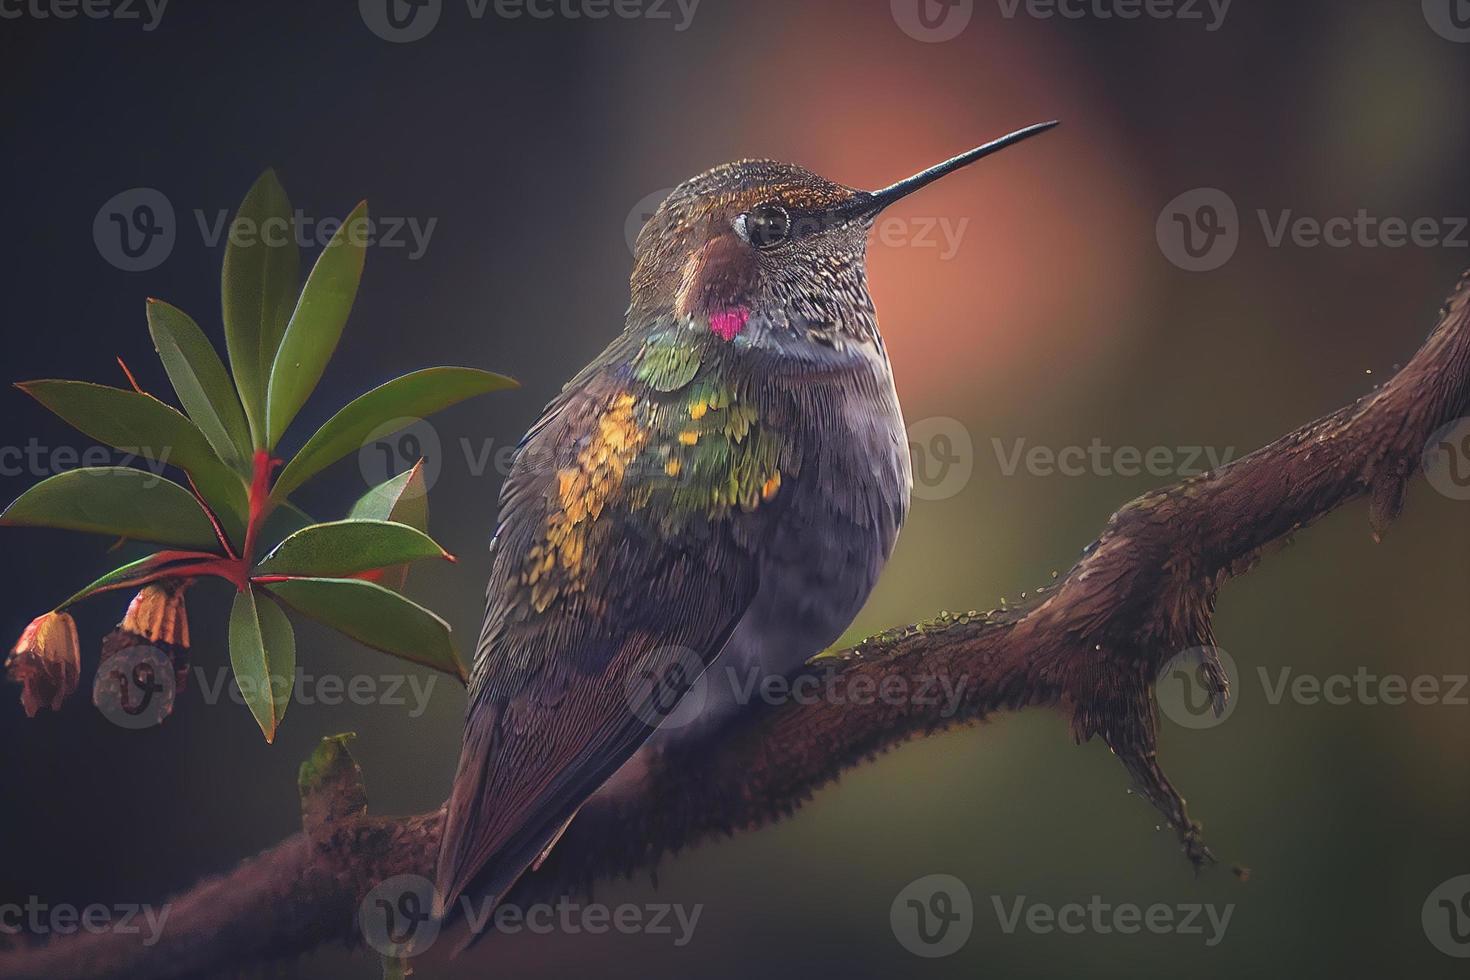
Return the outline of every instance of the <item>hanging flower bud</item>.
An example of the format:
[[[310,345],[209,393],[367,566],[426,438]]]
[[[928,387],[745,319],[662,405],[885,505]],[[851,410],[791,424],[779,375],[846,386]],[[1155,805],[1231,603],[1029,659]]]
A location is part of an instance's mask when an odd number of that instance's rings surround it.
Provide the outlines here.
[[[193,579],[165,579],[145,587],[133,598],[123,619],[103,640],[101,667],[105,667],[109,658],[131,649],[143,646],[156,648],[169,658],[174,674],[174,683],[177,693],[184,690],[190,665],[190,634],[184,595]]]
[[[9,680],[22,685],[21,702],[28,717],[34,717],[43,706],[56,712],[78,685],[80,664],[78,632],[74,619],[67,613],[53,611],[37,618],[28,625],[7,659],[6,668]]]

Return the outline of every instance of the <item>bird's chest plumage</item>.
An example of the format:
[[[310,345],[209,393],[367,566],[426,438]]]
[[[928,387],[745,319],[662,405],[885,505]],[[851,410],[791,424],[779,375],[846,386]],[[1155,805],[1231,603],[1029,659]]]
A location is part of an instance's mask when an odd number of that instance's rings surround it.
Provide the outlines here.
[[[561,696],[553,677],[601,676],[631,637],[656,636],[663,649],[704,636],[686,652],[711,665],[700,687],[604,788],[605,801],[640,783],[639,771],[671,742],[707,736],[761,698],[767,680],[788,674],[840,637],[865,602],[894,545],[908,506],[910,475],[906,437],[888,365],[876,343],[856,342],[798,351],[720,339],[682,323],[616,345],[552,417],[561,428],[535,430],[519,463],[540,495],[519,494],[514,473],[509,499],[544,501],[544,519],[508,521],[491,593],[496,595],[481,644],[488,654],[477,663],[486,690],[509,700],[532,688]],[[550,649],[555,659],[532,659]]]
[[[707,736],[760,696],[769,680],[786,676],[839,638],[866,602],[894,546],[909,505],[911,474],[905,428],[887,362],[875,348],[868,348],[828,371],[769,377],[751,388],[753,400],[786,417],[782,430],[793,463],[782,476],[777,498],[768,505],[737,517],[760,543],[752,552],[759,584],[756,597],[700,686],[698,712],[685,710],[649,744],[652,752],[673,741]]]
[[[754,606],[742,621],[716,668],[720,670],[785,675],[837,640],[863,606],[893,548],[909,504],[910,464],[902,417],[886,372],[871,389],[846,382],[820,394],[825,404],[820,430],[809,434],[813,445],[804,461],[802,478],[780,515],[760,562],[760,586]]]

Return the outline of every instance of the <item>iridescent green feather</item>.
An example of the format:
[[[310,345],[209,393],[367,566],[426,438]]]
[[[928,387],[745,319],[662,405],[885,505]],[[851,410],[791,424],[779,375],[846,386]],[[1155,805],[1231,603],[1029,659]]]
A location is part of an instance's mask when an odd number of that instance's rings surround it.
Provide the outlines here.
[[[662,515],[667,531],[679,531],[695,520],[704,521],[725,515],[735,508],[750,510],[760,505],[768,484],[779,475],[785,443],[776,433],[761,424],[757,410],[717,384],[703,382],[694,386],[681,404],[667,407],[659,416],[660,437],[650,441],[646,454],[644,471],[650,474],[646,502]]]
[[[675,329],[651,336],[639,353],[635,365],[635,377],[656,391],[668,393],[677,391],[690,383],[699,371],[702,359],[700,348]]]

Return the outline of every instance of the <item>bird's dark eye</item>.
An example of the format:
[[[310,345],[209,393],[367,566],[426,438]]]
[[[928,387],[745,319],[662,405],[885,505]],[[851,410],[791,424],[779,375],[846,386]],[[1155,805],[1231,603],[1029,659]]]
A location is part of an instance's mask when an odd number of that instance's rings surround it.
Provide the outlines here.
[[[746,216],[745,229],[747,238],[753,246],[763,249],[771,248],[784,242],[791,236],[792,224],[791,217],[785,208],[778,204],[765,204],[752,209]]]

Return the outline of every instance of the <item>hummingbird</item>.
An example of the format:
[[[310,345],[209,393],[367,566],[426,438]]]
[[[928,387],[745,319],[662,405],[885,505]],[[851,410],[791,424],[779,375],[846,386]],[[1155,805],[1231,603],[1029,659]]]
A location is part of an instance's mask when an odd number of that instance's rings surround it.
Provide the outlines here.
[[[1049,121],[1018,130],[875,192],[847,188],[794,165],[762,159],[724,164],[682,183],[662,203],[638,234],[624,329],[549,405],[521,442],[501,493],[484,622],[473,664],[464,736],[438,859],[435,910],[441,918],[463,893],[477,894],[493,909],[526,870],[542,861],[583,807],[637,792],[660,752],[682,739],[712,738],[744,708],[737,684],[706,683],[693,718],[684,718],[683,700],[715,661],[739,671],[786,676],[837,640],[869,597],[910,508],[911,466],[904,422],[864,270],[869,233],[880,212],[945,175],[1057,125]]]

